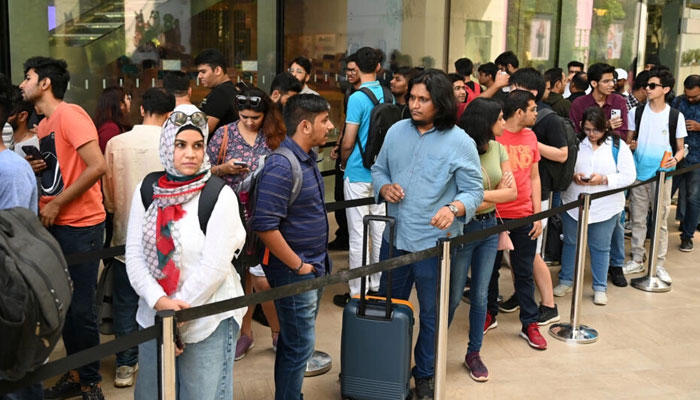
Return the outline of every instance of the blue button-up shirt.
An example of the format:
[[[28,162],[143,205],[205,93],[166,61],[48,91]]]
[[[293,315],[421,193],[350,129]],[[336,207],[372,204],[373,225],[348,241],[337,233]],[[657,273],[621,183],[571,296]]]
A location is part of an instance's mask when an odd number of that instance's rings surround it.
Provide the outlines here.
[[[318,169],[315,152],[306,153],[288,136],[280,145],[291,149],[299,160],[303,175],[302,189],[294,203],[288,205],[293,183],[291,165],[284,156],[268,156],[258,182],[258,195],[252,222],[253,230],[257,232],[279,230],[282,235],[293,251],[305,262],[314,265],[317,277],[331,272],[331,265],[327,250],[328,235],[329,229],[324,200],[324,190],[323,179]],[[289,268],[271,253],[267,267],[280,269]]]
[[[678,109],[683,115],[686,121],[689,120],[700,122],[700,103],[693,104],[689,102],[686,96],[683,95],[676,98],[674,102],[674,108]],[[688,145],[689,152],[686,158],[686,164],[693,164],[700,163],[700,131],[687,131],[688,136],[685,139],[684,143]]]
[[[409,251],[419,251],[435,246],[438,239],[445,236],[455,237],[461,234],[462,226],[461,221],[470,220],[483,199],[483,184],[479,158],[474,141],[458,126],[441,132],[433,128],[422,135],[410,119],[405,119],[394,124],[389,130],[377,159],[371,170],[375,195],[378,202],[383,200],[379,194],[381,187],[387,184],[397,183],[404,189],[405,198],[398,203],[388,203],[388,215],[396,218],[396,239],[395,246],[399,249]],[[455,200],[460,201],[466,208],[465,218],[456,219],[446,231],[440,230],[430,225],[430,221],[440,208]],[[385,232],[385,239],[388,240],[388,228]]]

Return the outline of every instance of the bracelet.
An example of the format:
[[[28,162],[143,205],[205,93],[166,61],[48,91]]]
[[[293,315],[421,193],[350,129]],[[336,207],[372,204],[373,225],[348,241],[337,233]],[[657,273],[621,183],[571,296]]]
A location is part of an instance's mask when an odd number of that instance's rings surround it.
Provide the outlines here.
[[[303,259],[301,259],[301,262],[299,266],[295,269],[294,268],[294,273],[297,274],[298,274],[299,270],[303,267],[304,263]]]

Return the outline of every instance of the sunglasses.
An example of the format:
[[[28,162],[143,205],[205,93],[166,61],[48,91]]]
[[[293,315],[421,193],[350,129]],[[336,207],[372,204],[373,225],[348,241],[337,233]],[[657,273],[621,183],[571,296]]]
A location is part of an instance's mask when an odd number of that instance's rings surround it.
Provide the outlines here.
[[[648,83],[644,85],[644,87],[649,89],[652,90],[656,89],[658,87],[664,87],[660,84],[654,83]]]
[[[201,128],[207,126],[207,115],[203,112],[199,111],[189,115],[181,111],[176,111],[170,114],[169,120],[176,126],[182,126],[187,124],[188,120],[194,125]]]
[[[236,97],[236,101],[238,105],[238,106],[243,107],[247,105],[249,105],[254,108],[256,108],[261,104],[262,100],[263,99],[259,96],[253,96],[237,95]]]

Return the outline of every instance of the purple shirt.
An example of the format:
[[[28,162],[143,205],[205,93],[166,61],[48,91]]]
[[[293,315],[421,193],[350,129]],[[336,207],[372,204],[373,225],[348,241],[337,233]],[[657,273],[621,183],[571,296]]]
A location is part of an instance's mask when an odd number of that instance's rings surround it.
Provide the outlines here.
[[[627,106],[625,98],[617,93],[613,93],[607,97],[606,101],[602,108],[608,121],[611,116],[611,110],[615,109],[620,110],[622,119],[622,125],[614,130],[624,141],[627,136],[628,126],[627,122],[628,114]],[[581,121],[584,111],[591,106],[599,106],[591,94],[579,97],[572,103],[569,116],[577,132],[581,132]]]

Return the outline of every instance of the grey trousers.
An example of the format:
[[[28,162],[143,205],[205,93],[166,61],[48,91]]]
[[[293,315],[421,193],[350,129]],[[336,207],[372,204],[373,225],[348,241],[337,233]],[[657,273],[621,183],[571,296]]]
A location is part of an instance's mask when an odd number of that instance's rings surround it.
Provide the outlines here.
[[[645,252],[644,244],[647,230],[647,215],[650,209],[653,209],[653,205],[655,201],[656,183],[636,187],[631,189],[629,197],[630,201],[630,209],[632,228],[631,247],[632,259],[637,262],[642,263]],[[672,185],[669,178],[665,183],[662,195],[663,199],[659,235],[657,239],[657,266],[663,266],[666,257],[668,244],[668,233],[667,222],[670,210]],[[641,182],[637,179],[635,183]]]

